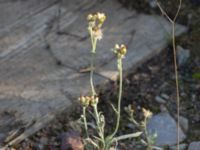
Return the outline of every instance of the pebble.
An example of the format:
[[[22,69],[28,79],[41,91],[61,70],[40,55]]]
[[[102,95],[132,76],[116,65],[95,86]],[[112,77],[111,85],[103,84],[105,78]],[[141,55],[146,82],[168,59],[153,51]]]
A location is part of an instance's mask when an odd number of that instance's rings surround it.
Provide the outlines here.
[[[40,143],[44,145],[47,145],[48,143],[48,138],[46,137],[41,137],[40,139]]]
[[[188,145],[184,143],[179,145],[179,150],[186,150],[187,146]],[[175,146],[172,146],[168,149],[173,150],[177,150],[177,145],[173,145]]]
[[[152,8],[156,8],[157,6],[156,0],[148,0],[149,6]]]
[[[169,99],[169,96],[167,94],[163,93],[162,92],[161,97],[167,100]]]
[[[156,102],[163,104],[167,102],[162,98],[163,97],[158,96],[155,97]]]
[[[189,124],[188,121],[189,123],[188,119],[182,116],[179,117],[180,121],[180,125],[184,131],[185,132],[187,132],[189,128]]]
[[[182,48],[181,46],[177,46],[177,53],[178,65],[181,66],[182,66],[186,63],[190,56],[190,51],[187,49]]]

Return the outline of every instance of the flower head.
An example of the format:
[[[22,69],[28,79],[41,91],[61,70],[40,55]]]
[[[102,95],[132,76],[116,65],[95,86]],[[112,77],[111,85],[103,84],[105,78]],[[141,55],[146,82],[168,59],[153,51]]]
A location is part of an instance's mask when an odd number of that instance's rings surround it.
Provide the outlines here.
[[[125,45],[124,44],[118,45],[120,44],[116,44],[113,50],[115,54],[116,54],[118,58],[124,58],[127,52],[127,49]]]
[[[99,24],[97,25],[102,26],[104,22],[106,19],[106,17],[104,13],[97,12],[96,14],[97,18],[97,19],[99,23]]]
[[[94,105],[98,104],[99,98],[99,97],[95,95],[96,96],[91,96],[90,105],[94,106]]]
[[[80,103],[83,107],[88,107],[90,103],[90,101],[88,97],[89,96],[80,96],[78,99]]]
[[[129,114],[133,114],[134,112],[134,110],[132,106],[133,105],[129,105],[123,109]]]
[[[101,28],[106,19],[106,17],[104,13],[96,12],[98,13],[90,14],[87,16],[88,23],[89,25],[88,24],[88,29],[90,32],[91,36],[97,40],[101,40],[103,35],[102,30]]]
[[[148,110],[147,110],[144,108],[142,108],[142,110],[144,114],[145,117],[147,118],[151,118],[152,116],[152,112]]]
[[[97,104],[99,100],[99,97],[97,96],[80,96],[78,99],[82,106],[84,107],[88,107],[89,105],[93,106]]]

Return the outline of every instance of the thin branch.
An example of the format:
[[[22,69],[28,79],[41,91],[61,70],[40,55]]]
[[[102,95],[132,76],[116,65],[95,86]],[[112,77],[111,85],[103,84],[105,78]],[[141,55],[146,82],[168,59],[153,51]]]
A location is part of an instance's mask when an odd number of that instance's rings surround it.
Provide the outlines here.
[[[159,8],[162,14],[163,15],[171,22],[169,23],[173,23],[173,21],[168,15],[166,12],[165,10],[164,12],[164,10],[158,1],[159,0],[156,0],[157,5]]]
[[[159,0],[156,0],[158,6],[162,14],[167,17],[167,18],[170,22],[172,25],[172,42],[173,50],[174,66],[175,77],[176,87],[176,91],[177,107],[177,150],[181,149],[180,148],[179,142],[180,140],[180,135],[179,131],[180,125],[180,100],[179,85],[178,66],[177,64],[176,49],[175,32],[175,22],[177,18],[181,8],[182,4],[182,0],[179,0],[179,5],[176,13],[174,18],[172,19],[171,19],[161,6],[159,2],[157,1]]]
[[[173,20],[175,22],[181,9],[182,4],[182,0],[179,0],[179,4],[178,9],[175,16]]]

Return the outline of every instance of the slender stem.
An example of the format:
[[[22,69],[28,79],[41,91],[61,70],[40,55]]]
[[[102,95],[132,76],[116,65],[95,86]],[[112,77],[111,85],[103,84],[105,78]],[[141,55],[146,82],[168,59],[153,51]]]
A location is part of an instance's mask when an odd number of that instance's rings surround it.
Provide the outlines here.
[[[175,22],[177,18],[181,8],[182,4],[182,0],[179,0],[179,5],[176,13],[173,19],[173,20],[170,18],[161,6],[158,1],[159,0],[157,0],[157,4],[160,10],[168,19],[171,23],[172,25],[172,42],[173,50],[174,66],[175,77],[176,87],[176,91],[177,107],[177,150],[181,149],[180,148],[179,144],[180,138],[179,130],[180,126],[180,100],[179,87],[178,66],[177,64],[176,49],[175,32]]]
[[[123,68],[122,65],[122,59],[120,58],[118,58],[118,64],[119,78],[119,92],[118,101],[117,116],[117,120],[115,129],[112,135],[112,137],[114,137],[118,130],[120,122],[121,112],[121,106],[122,92],[122,86],[123,82],[122,77],[123,79],[122,68]]]
[[[182,4],[182,0],[179,0],[179,4],[175,17],[173,18],[173,22],[175,22],[181,9]]]
[[[177,60],[176,53],[176,49],[175,34],[175,23],[173,23],[172,26],[172,38],[173,50],[174,66],[175,75],[176,89],[177,105],[177,148],[178,150],[180,149],[179,145],[180,137],[179,131],[180,125],[180,101],[179,86],[179,82],[178,71]]]
[[[94,86],[93,78],[94,70],[94,59],[96,51],[96,49],[97,39],[94,38],[92,32],[91,28],[90,30],[89,28],[90,37],[92,46],[91,55],[90,70],[91,68],[90,73],[90,79],[91,91],[93,96],[96,95],[95,89]]]
[[[140,136],[142,133],[143,132],[139,132],[137,133],[133,133],[120,136],[113,139],[113,141],[117,141],[124,140],[130,138],[132,138]]]
[[[87,138],[89,137],[88,133],[88,129],[86,115],[86,107],[83,107],[83,117],[85,130]]]
[[[158,1],[159,0],[156,0],[157,4],[157,5],[159,8],[163,16],[164,15],[172,24],[173,21],[167,14],[162,7]]]
[[[93,96],[96,95],[96,94],[93,81],[94,67],[94,57],[95,53],[91,53],[91,60],[90,69],[91,67],[90,74],[90,79],[91,91]]]
[[[147,117],[145,117],[144,122],[144,132],[147,142],[147,148],[148,150],[152,150],[152,146],[150,141],[149,138],[147,130]]]
[[[93,107],[95,115],[95,118],[98,130],[99,137],[100,137],[104,148],[105,144],[104,140],[105,141],[104,135],[104,131],[101,129],[100,125],[100,121],[99,119],[100,117],[98,111],[97,105],[96,103]]]

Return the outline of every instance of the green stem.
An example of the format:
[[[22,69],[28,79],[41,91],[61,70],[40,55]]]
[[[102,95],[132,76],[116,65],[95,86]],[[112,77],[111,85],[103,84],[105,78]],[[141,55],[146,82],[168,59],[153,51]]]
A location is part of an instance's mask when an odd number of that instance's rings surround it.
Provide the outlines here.
[[[104,148],[105,142],[104,143],[105,140],[104,135],[104,131],[102,130],[100,126],[100,122],[99,118],[100,118],[98,111],[97,105],[96,103],[93,107],[95,115],[95,118],[98,130],[99,137],[101,138],[102,144]]]
[[[118,58],[118,64],[119,78],[119,93],[118,100],[117,115],[117,120],[115,129],[111,137],[114,137],[118,130],[120,122],[121,112],[121,106],[122,92],[122,86],[123,82],[122,77],[123,77],[122,70],[123,66],[122,68],[122,59],[120,58]]]
[[[85,129],[86,134],[87,138],[89,138],[88,131],[87,121],[86,116],[86,107],[83,107],[83,117]]]
[[[136,132],[138,133],[133,133],[124,135],[114,138],[114,141],[118,141],[123,140],[130,138],[134,138],[139,136],[143,133],[141,132]]]
[[[147,117],[145,117],[144,124],[144,132],[147,142],[147,150],[153,150],[151,143],[151,140],[150,142],[149,137],[147,131],[147,125],[146,127],[147,123]]]
[[[94,69],[94,57],[95,53],[92,53],[91,56],[91,64],[90,69],[91,67],[90,74],[90,79],[91,91],[93,96],[96,95],[96,91],[95,91],[93,79]]]
[[[93,78],[94,70],[94,59],[96,51],[96,47],[97,41],[93,36],[92,34],[92,30],[90,28],[89,31],[91,40],[92,48],[91,52],[91,56],[90,69],[91,69],[90,72],[90,79],[91,91],[93,96],[96,95],[95,89],[94,86]]]

